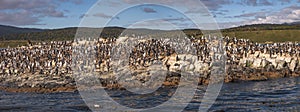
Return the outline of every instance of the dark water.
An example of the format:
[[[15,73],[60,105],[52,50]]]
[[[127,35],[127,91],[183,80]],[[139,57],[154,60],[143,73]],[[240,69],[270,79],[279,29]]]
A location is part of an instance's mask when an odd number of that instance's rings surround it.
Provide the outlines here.
[[[235,111],[242,111],[240,112],[250,111],[300,111],[300,89],[299,91],[300,83],[300,78],[285,78],[283,79],[279,79],[267,81],[253,82],[246,82],[232,83],[224,84],[219,96],[215,103],[209,111],[226,111],[230,112]],[[14,93],[0,92],[0,111],[35,111],[39,112],[54,111],[91,111],[85,104],[78,93],[61,93],[43,94],[21,93]],[[189,105],[184,111],[198,111],[198,106],[201,102],[200,98],[203,94],[202,90],[198,90],[198,93],[193,101]],[[157,103],[163,100],[164,96],[168,96],[168,93],[162,91],[162,94],[153,99],[147,99],[139,98],[148,103],[143,103],[146,105],[153,103]],[[115,92],[115,98],[122,97],[121,93]],[[171,111],[173,110],[167,109]]]

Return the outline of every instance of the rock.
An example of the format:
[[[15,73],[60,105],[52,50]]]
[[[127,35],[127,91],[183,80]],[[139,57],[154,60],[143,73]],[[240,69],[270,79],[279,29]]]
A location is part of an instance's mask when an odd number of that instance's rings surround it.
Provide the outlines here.
[[[179,70],[188,70],[190,65],[193,65],[188,61],[180,61],[180,65]]]
[[[53,82],[50,82],[45,84],[45,88],[55,88],[59,86],[58,84]]]
[[[264,75],[265,76],[269,79],[280,78],[284,77],[284,75],[277,72],[265,72]]]
[[[271,56],[268,54],[260,54],[260,56],[258,57],[263,58],[269,58]]]
[[[177,60],[176,61],[176,56],[172,56],[168,58],[170,59],[167,61],[175,63]],[[179,58],[179,55],[178,56]]]
[[[292,59],[291,57],[285,57],[284,60],[285,62],[290,63]]]
[[[195,68],[196,67],[192,64],[191,64],[187,67],[186,71],[192,71],[193,72]]]
[[[290,64],[289,67],[289,68],[293,73],[297,65],[298,61],[298,60],[293,59]]]
[[[265,70],[268,72],[275,71],[275,69],[274,65],[270,64],[269,64],[265,66]]]
[[[186,61],[193,62],[197,60],[197,56],[189,54],[185,55],[186,54],[179,54],[181,55],[177,55],[178,59],[182,61]],[[175,56],[175,58],[176,58],[176,57]]]
[[[271,55],[271,58],[275,58],[279,56],[277,55],[276,53],[275,55]]]
[[[178,60],[185,60],[185,55],[179,54],[181,55],[177,55]],[[177,58],[175,57],[174,57],[175,59]]]
[[[278,63],[276,69],[280,69],[279,70],[284,68],[286,66],[286,62],[282,60],[278,61]]]
[[[198,63],[200,64],[196,64],[195,67],[194,71],[199,73],[203,73],[202,74],[207,71],[209,71],[209,65],[206,63]]]
[[[255,59],[252,66],[253,68],[257,68],[261,67],[262,59]]]
[[[179,63],[173,63],[172,65],[171,63],[170,70],[170,71],[175,72],[181,69],[180,68],[182,65]]]
[[[247,60],[243,58],[239,60],[239,66],[243,66],[244,68],[246,66]]]
[[[259,57],[260,53],[261,52],[257,51],[254,53],[254,58]]]
[[[275,59],[267,59],[267,61],[268,61],[275,67],[277,67],[277,64]]]
[[[270,62],[265,59],[263,59],[261,65],[263,68],[270,63]]]
[[[285,60],[285,57],[277,57],[276,60]]]

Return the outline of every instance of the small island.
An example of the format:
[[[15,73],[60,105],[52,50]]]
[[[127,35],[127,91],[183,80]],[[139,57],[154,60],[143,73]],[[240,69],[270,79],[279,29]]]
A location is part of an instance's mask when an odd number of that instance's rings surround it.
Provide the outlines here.
[[[212,49],[210,46],[210,41],[213,38],[221,38],[223,46],[222,47],[226,62],[226,74],[224,74],[224,82],[253,81],[262,81],[276,78],[291,77],[298,77],[300,73],[300,64],[299,60],[300,52],[300,44],[296,42],[274,42],[260,43],[254,42],[248,39],[242,39],[226,37],[217,37],[204,36],[200,37],[184,37],[191,42],[191,47],[195,50],[194,54],[177,53],[172,47],[172,43],[167,43],[160,39],[147,39],[140,41],[134,46],[132,46],[132,50],[128,58],[128,63],[124,65],[131,71],[132,76],[125,80],[137,80],[143,83],[148,81],[151,76],[149,68],[154,62],[161,61],[160,69],[167,71],[167,76],[162,86],[177,86],[180,81],[181,71],[187,71],[199,74],[198,81],[200,85],[206,85],[210,83],[211,69],[213,65]],[[83,74],[86,75],[95,75],[96,78],[91,81],[100,81],[103,87],[109,89],[122,89],[123,87],[116,80],[117,76],[113,71],[113,65],[118,63],[112,59],[112,48],[119,43],[120,38],[109,38],[95,40],[56,41],[32,43],[28,42],[26,46],[22,46],[18,47],[1,49],[0,52],[1,57],[0,60],[1,75],[0,80],[0,89],[10,92],[36,92],[40,93],[63,92],[73,92],[77,90],[76,81],[85,80],[83,75],[76,75],[72,69],[72,62],[76,62],[76,69],[83,69],[92,68],[94,74]],[[88,49],[78,49],[78,46],[90,46],[95,52],[96,58],[92,61],[79,57],[71,57],[76,53],[87,53]],[[125,38],[139,38],[131,36]]]

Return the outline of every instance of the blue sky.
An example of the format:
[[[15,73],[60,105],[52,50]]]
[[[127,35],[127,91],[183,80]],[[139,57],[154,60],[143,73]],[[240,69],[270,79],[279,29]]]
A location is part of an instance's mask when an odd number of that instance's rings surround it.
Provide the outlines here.
[[[238,26],[248,24],[275,23],[287,23],[300,21],[300,0],[100,0],[101,1],[93,0],[0,0],[0,24],[23,27],[38,28],[53,29],[58,28],[84,26],[91,27],[102,27],[102,25],[112,19],[110,25],[123,27],[148,18],[161,18],[166,21],[178,26],[181,28],[190,28],[195,27],[189,19],[199,19],[195,16],[202,13],[197,2],[201,1],[208,9],[209,13],[208,15],[214,18],[218,24],[220,28],[225,28]],[[153,1],[158,3],[167,4],[171,6],[183,14],[178,13],[167,8],[156,5],[152,6],[142,6],[133,8],[130,10],[120,11],[119,9],[125,9],[135,4],[141,4],[152,3]],[[162,25],[164,23],[149,23],[145,22],[137,26],[143,27],[142,26],[154,27],[158,25]],[[93,22],[79,25],[83,18],[93,18]],[[98,7],[98,11],[91,11],[92,7]],[[187,15],[196,18],[189,18],[182,15]],[[118,16],[116,12],[121,12]],[[99,22],[99,24],[95,24],[95,22]]]

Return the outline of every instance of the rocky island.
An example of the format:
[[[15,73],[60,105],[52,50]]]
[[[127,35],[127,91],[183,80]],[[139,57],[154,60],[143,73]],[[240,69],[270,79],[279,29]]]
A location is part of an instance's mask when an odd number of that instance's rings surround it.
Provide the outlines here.
[[[159,39],[151,39],[139,41],[135,46],[131,47],[131,52],[127,57],[128,62],[120,64],[117,59],[121,58],[112,56],[115,46],[119,43],[118,39],[113,38],[93,40],[58,41],[44,42],[35,45],[31,45],[14,48],[0,49],[0,90],[12,92],[37,92],[41,93],[56,92],[71,92],[77,90],[76,81],[86,80],[83,76],[72,70],[72,68],[79,70],[84,70],[88,68],[93,68],[93,74],[83,74],[86,75],[96,75],[94,81],[100,81],[104,88],[113,89],[120,89],[123,87],[115,80],[121,76],[117,76],[114,71],[118,70],[114,65],[123,65],[130,71],[131,75],[125,80],[137,80],[143,83],[148,82],[151,76],[150,69],[153,63],[160,62],[160,69],[166,71],[166,78],[163,82],[163,86],[176,86],[180,81],[181,75],[179,71],[183,70],[190,71],[201,75],[198,78],[199,85],[205,85],[209,83],[213,58],[211,54],[212,49],[209,45],[209,41],[214,37],[188,38],[194,51],[193,54],[189,54],[179,53],[174,49],[172,44]],[[222,38],[224,53],[226,57],[226,73],[224,77],[224,82],[249,81],[258,81],[286,77],[297,77],[300,73],[300,63],[299,59],[300,53],[300,44],[295,42],[277,43],[256,43],[246,39],[241,39],[225,37]],[[84,54],[88,52],[88,49],[94,51],[95,57],[90,60],[86,60],[78,55],[71,56],[75,54]],[[93,44],[86,49],[80,47]]]

